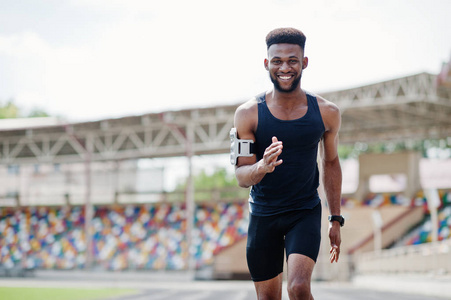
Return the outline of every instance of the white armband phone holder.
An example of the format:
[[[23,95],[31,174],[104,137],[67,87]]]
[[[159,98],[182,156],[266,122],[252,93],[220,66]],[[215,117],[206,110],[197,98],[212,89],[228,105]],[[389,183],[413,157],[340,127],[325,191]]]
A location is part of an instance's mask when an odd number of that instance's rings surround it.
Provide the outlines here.
[[[231,145],[230,152],[230,161],[232,165],[236,165],[238,157],[249,157],[253,156],[254,152],[254,141],[250,140],[238,139],[237,134],[236,128],[232,128],[230,132]]]

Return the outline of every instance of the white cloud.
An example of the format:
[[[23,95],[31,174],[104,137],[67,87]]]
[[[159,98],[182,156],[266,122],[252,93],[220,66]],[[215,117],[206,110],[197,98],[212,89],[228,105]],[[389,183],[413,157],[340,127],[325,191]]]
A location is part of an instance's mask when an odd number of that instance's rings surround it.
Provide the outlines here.
[[[39,56],[45,54],[48,50],[46,43],[41,39],[33,32],[25,32],[18,35],[4,36],[0,36],[0,53],[5,55],[17,58],[21,58],[26,57],[37,55]]]
[[[31,32],[28,32],[17,35],[4,37],[0,37],[0,53],[6,56],[11,63],[10,75],[14,84],[14,93],[13,98],[27,109],[37,106],[47,106],[47,110],[61,113],[64,109],[65,105],[60,105],[62,99],[71,94],[71,88],[68,86],[74,86],[77,82],[76,78],[83,72],[83,65],[85,68],[91,54],[88,49],[84,48],[62,47],[55,47],[50,45],[35,33]]]

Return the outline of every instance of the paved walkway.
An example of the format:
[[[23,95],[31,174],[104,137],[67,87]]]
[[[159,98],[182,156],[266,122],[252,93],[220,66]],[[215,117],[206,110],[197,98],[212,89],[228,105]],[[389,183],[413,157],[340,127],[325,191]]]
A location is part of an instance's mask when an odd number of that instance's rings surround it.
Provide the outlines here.
[[[73,271],[37,271],[34,277],[18,278],[0,278],[0,286],[31,287],[71,287],[94,288],[121,288],[136,289],[138,294],[116,298],[113,300],[207,300],[211,299],[218,300],[237,300],[256,299],[253,283],[249,281],[200,281],[192,280],[193,275],[185,272],[95,272]],[[353,282],[312,282],[312,289],[315,299],[336,300],[381,300],[426,300],[451,299],[451,278],[434,276],[374,276],[356,277]],[[288,296],[284,285],[283,300],[288,300]]]
[[[451,299],[451,275],[414,274],[390,275],[384,274],[374,275],[358,276],[353,279],[353,286],[360,288],[365,288],[374,290],[406,293],[418,295],[441,297],[447,299]]]

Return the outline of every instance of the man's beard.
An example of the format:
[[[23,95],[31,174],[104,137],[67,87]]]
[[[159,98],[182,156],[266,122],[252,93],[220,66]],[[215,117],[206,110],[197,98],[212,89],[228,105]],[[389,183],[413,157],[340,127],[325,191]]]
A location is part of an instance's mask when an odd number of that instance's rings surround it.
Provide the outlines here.
[[[300,83],[301,75],[302,77],[302,71],[301,74],[293,80],[292,84],[287,88],[282,88],[277,78],[270,73],[269,72],[271,82],[273,83],[276,90],[283,93],[288,93],[292,92],[297,89]]]

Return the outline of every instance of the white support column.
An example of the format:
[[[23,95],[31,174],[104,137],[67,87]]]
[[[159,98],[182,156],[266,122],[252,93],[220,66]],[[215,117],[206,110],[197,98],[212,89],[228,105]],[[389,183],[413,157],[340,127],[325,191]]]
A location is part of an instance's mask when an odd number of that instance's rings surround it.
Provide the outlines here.
[[[432,226],[431,227],[431,235],[432,243],[436,243],[438,240],[438,215],[437,210],[440,205],[440,198],[437,190],[435,189],[426,189],[425,191],[427,203],[430,213]]]
[[[372,214],[373,223],[374,243],[374,250],[377,255],[381,254],[382,246],[382,230],[383,222],[382,217],[379,210],[374,210]]]
[[[186,229],[187,245],[188,255],[187,262],[187,266],[190,271],[194,271],[195,267],[195,260],[194,253],[191,252],[193,248],[193,236],[194,218],[195,208],[194,189],[193,170],[193,166],[192,159],[194,154],[192,147],[194,139],[194,128],[190,123],[187,127],[186,140],[186,156],[188,160],[188,172],[189,170],[185,193],[186,209],[186,220],[187,224]]]
[[[92,179],[91,164],[91,156],[93,145],[91,139],[87,138],[85,148],[86,146],[85,159],[85,213],[85,226],[86,248],[86,258],[85,269],[90,269],[92,266],[93,259],[92,255],[93,251],[92,235],[92,220],[94,212],[91,196]]]

